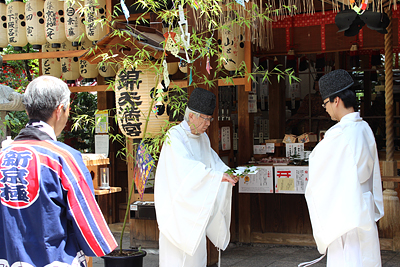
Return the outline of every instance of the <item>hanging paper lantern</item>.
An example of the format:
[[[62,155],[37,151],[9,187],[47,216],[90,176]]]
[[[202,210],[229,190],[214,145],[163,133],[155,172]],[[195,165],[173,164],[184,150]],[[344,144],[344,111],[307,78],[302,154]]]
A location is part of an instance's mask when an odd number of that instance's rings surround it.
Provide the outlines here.
[[[74,84],[76,80],[80,77],[79,66],[79,61],[78,57],[65,57],[61,58],[61,66],[62,78],[67,81],[67,84]],[[73,47],[71,42],[69,41],[65,41],[65,42],[61,44],[61,51],[69,51],[76,50],[78,49]]]
[[[41,49],[42,45],[46,44],[45,28],[44,13],[44,0],[30,0],[26,2],[25,7],[26,27],[27,41],[34,47],[32,48],[37,50]]]
[[[103,77],[104,77],[106,81],[109,80],[111,80],[115,78],[118,67],[116,63],[104,63],[100,65],[99,64],[98,70],[99,74]]]
[[[66,40],[64,21],[64,12],[63,7],[64,9],[63,1],[55,0],[45,0],[45,28],[46,40],[51,43],[53,48],[59,48]]]
[[[159,132],[161,128],[165,125],[169,118],[166,111],[167,107],[166,98],[167,100],[167,89],[163,88],[161,77],[157,77],[156,70],[143,66],[134,70],[130,69],[120,69],[117,74],[116,78],[115,89],[114,87],[116,102],[117,116],[119,127],[123,134],[130,138],[142,138],[144,134],[144,128],[149,111],[151,110],[149,120],[147,127],[146,134],[155,133]],[[163,89],[161,93],[157,92],[157,89]]]
[[[4,38],[6,35],[7,37],[7,7],[5,3],[5,0],[0,0],[0,36],[4,36],[1,38],[0,39],[0,51],[4,50],[2,49],[8,46],[8,38]]]
[[[61,71],[61,67],[60,58],[47,58],[42,60],[42,71],[43,75],[50,75],[55,77],[60,78],[62,74]],[[50,43],[46,43],[46,44],[42,46],[42,52],[55,52],[60,50],[52,47]]]
[[[85,14],[85,24],[86,34],[89,40],[96,42],[102,38],[107,34],[107,27],[105,23],[106,21],[106,0],[85,0],[84,2],[86,7],[88,7],[88,11]]]
[[[26,35],[25,12],[25,3],[21,0],[16,0],[7,5],[7,19],[8,39],[8,43],[13,46],[16,51],[21,51],[23,46],[27,45],[28,41]]]
[[[67,40],[71,42],[74,47],[78,46],[80,37],[84,34],[85,27],[83,23],[81,14],[78,11],[79,8],[85,4],[82,0],[75,0],[74,2],[70,1],[66,1],[64,2],[65,24],[65,32]]]
[[[222,56],[224,59],[224,66],[226,70],[230,71],[234,71],[238,69],[244,60],[244,28],[236,24],[232,24],[234,25],[229,24],[229,29],[223,29],[222,31],[221,38],[217,41],[222,47]]]
[[[80,60],[79,62],[79,66],[80,74],[83,78],[88,79],[95,79],[98,75],[99,73],[96,64],[90,64],[88,61],[84,60]],[[81,50],[85,50],[89,48],[92,44],[90,40],[85,36],[84,36],[81,41],[81,44],[80,48]]]

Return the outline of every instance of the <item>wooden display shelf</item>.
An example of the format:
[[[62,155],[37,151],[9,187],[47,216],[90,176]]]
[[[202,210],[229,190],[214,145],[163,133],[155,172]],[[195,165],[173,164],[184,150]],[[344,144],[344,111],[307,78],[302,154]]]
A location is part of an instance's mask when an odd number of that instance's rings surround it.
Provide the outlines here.
[[[111,187],[108,189],[94,189],[95,195],[99,196],[100,195],[105,195],[113,193],[121,192],[122,191],[121,187]]]
[[[382,181],[387,182],[400,182],[400,176],[382,176],[381,179]]]
[[[90,166],[104,165],[108,165],[110,163],[109,158],[93,159],[85,159],[85,157],[83,157],[83,160],[85,164],[87,167]]]

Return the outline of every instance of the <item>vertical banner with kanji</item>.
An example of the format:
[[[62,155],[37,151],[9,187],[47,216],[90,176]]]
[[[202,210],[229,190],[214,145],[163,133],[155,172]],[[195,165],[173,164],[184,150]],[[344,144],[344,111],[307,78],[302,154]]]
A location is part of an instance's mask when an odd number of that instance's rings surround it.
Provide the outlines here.
[[[142,143],[138,147],[135,159],[136,159],[136,162],[134,172],[134,176],[136,188],[139,194],[141,199],[143,199],[143,195],[144,193],[147,180],[153,168],[154,161],[152,157],[149,153],[147,153]]]
[[[231,137],[230,131],[230,127],[228,126],[224,127],[221,127],[221,133],[220,131],[221,136],[221,140],[222,148],[223,151],[226,151],[231,149],[231,140],[230,135]]]

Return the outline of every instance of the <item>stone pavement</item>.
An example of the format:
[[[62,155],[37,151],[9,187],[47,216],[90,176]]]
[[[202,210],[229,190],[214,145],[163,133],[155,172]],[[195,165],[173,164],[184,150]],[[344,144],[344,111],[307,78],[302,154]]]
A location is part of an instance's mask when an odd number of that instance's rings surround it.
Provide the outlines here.
[[[299,263],[313,260],[319,257],[320,255],[315,247],[292,246],[265,244],[254,244],[248,245],[231,243],[226,250],[222,252],[221,261],[221,266],[226,267],[263,267],[267,266],[276,267],[296,267]],[[386,251],[382,251],[382,267],[400,267],[400,252]],[[158,249],[142,249],[148,252],[143,261],[143,267],[158,267]],[[93,258],[93,267],[104,267],[103,259],[99,258]],[[127,249],[130,245],[129,240],[129,233],[124,234],[123,244]],[[319,267],[326,266],[326,260],[325,258],[318,263],[313,265],[313,267]],[[119,242],[120,233],[113,232],[118,242]]]

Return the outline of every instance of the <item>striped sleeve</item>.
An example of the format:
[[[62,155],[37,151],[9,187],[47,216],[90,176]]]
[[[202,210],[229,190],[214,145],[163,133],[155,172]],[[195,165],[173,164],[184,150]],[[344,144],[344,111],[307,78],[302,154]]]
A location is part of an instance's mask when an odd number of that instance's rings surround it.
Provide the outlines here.
[[[95,256],[99,257],[108,254],[117,247],[117,243],[110,230],[95,199],[92,189],[92,180],[88,171],[83,161],[80,153],[66,146],[63,148],[50,141],[39,141],[41,147],[48,151],[47,156],[41,156],[41,164],[45,164],[49,168],[53,169],[60,177],[63,188],[67,193],[68,210],[79,245],[87,256]],[[34,142],[29,141],[28,145],[34,145]]]

